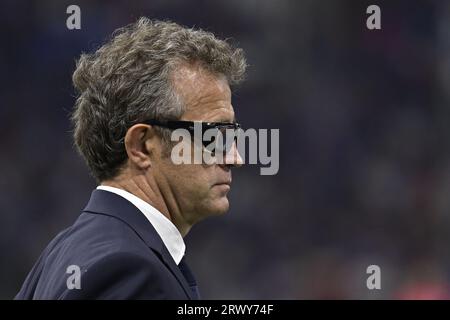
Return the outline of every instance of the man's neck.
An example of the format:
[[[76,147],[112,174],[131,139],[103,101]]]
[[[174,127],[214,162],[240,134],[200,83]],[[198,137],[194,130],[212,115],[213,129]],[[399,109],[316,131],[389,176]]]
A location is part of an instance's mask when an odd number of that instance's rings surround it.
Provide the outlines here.
[[[178,215],[179,219],[176,219],[177,215],[171,213],[162,193],[155,183],[151,183],[145,176],[141,175],[139,176],[135,176],[131,178],[127,178],[120,176],[113,179],[101,182],[101,185],[113,187],[124,190],[138,197],[151,205],[159,211],[171,221],[178,229],[183,237],[189,232],[191,226],[183,222],[182,215]]]

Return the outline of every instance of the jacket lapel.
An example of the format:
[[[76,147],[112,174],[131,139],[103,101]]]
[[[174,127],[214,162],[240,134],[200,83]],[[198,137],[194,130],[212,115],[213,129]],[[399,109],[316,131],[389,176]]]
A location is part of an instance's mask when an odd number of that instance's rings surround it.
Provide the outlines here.
[[[94,190],[86,207],[83,212],[102,214],[108,215],[116,218],[131,227],[146,244],[149,247],[154,250],[162,261],[177,279],[190,299],[195,299],[186,280],[165,246],[160,237],[152,225],[145,217],[143,213],[130,202],[124,198],[114,193],[102,190]]]

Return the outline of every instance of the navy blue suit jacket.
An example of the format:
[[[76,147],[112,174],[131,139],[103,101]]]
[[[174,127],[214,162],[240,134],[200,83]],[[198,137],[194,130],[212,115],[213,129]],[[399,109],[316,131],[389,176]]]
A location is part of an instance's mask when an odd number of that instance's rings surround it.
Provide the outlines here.
[[[196,299],[194,279],[189,277],[183,267],[177,266],[155,229],[142,213],[129,201],[113,193],[101,190],[94,190],[88,204],[74,224],[56,236],[43,252],[26,279],[15,299],[183,299]],[[72,265],[79,266],[81,272],[80,281],[81,289],[67,287],[67,280],[73,273],[67,273],[67,268]]]

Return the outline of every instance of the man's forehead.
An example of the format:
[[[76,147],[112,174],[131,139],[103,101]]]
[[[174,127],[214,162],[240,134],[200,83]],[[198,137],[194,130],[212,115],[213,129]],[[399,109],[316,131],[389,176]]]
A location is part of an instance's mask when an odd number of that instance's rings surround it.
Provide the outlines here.
[[[182,99],[186,107],[186,114],[192,116],[198,116],[204,114],[216,118],[214,121],[230,121],[234,119],[234,111],[231,105],[231,91],[225,76],[214,74],[204,68],[198,64],[182,64],[173,72],[173,81],[175,89]]]
[[[184,64],[179,65],[172,73],[172,79],[174,86],[178,93],[189,96],[193,94],[198,95],[203,93],[203,95],[212,94],[223,94],[231,97],[231,92],[226,77],[223,75],[213,73],[207,70],[198,63],[194,64]]]

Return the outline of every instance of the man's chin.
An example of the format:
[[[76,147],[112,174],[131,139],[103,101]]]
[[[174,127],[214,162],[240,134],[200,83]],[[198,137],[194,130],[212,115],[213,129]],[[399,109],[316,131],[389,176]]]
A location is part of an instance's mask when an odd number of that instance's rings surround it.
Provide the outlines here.
[[[211,215],[217,216],[225,214],[229,209],[229,202],[226,196],[224,196],[214,201],[214,202],[211,207],[210,214]]]

